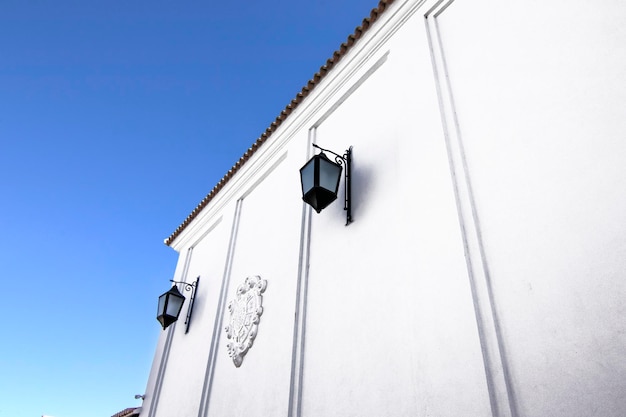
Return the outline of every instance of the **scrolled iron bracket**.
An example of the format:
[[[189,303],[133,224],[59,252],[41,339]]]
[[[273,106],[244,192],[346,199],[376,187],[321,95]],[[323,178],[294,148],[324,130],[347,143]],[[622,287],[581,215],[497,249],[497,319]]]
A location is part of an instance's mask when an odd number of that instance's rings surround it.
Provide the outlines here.
[[[195,299],[196,292],[199,285],[200,276],[198,276],[194,282],[190,283],[180,281],[170,280],[172,282],[176,284],[183,284],[184,291],[191,291],[191,297],[189,303],[185,324],[186,325],[185,334],[188,333],[194,303]]]

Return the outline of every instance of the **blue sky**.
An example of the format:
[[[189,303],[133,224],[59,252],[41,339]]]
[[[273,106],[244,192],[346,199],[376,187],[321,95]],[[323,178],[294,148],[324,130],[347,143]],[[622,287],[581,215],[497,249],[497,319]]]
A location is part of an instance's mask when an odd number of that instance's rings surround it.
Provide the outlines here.
[[[0,346],[0,417],[105,417],[140,403],[133,395],[143,394],[160,329],[155,316],[157,296],[168,289],[178,255],[162,243],[257,138],[378,2],[374,0],[258,1],[233,2],[138,0],[1,0],[0,5],[0,268],[2,288],[2,336]]]

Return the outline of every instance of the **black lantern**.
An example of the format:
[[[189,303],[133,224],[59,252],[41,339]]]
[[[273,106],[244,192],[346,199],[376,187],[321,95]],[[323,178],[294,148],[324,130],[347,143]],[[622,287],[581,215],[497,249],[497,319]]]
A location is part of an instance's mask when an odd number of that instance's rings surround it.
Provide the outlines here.
[[[157,320],[160,322],[164,330],[173,323],[177,321],[185,300],[184,295],[178,290],[177,285],[174,285],[166,292],[159,297],[158,304]],[[181,283],[185,285],[185,290],[192,291],[192,294],[188,309],[187,317],[185,324],[187,325],[185,333],[188,333],[189,324],[194,302],[195,294],[199,281],[199,277],[192,284],[170,280],[176,284]]]
[[[322,148],[314,144],[313,146],[323,151],[321,153],[313,156],[300,170],[303,200],[319,213],[336,199],[344,162],[346,166],[345,177],[345,187],[346,187],[344,208],[347,212],[347,221],[346,225],[352,221],[350,199],[351,190],[350,181],[351,156],[352,148],[350,147],[343,156]],[[331,161],[324,152],[328,152],[335,155],[335,161]]]
[[[157,319],[165,330],[166,328],[177,320],[185,300],[185,297],[181,294],[176,285],[174,285],[171,289],[159,297]]]

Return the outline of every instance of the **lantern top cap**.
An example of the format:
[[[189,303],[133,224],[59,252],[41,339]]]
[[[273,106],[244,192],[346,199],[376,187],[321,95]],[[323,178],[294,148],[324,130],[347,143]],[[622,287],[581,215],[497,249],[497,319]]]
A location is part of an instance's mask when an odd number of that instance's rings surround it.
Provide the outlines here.
[[[172,287],[163,295],[168,294],[177,295],[182,297],[185,298],[181,292],[179,290],[177,285],[172,285]]]
[[[329,159],[325,153],[327,152],[335,156],[335,163],[341,165],[348,162],[352,152],[352,145],[347,149],[343,155],[341,155],[331,150],[327,149],[321,147],[316,144],[312,144],[313,147],[321,150],[320,154],[314,155],[314,158],[318,156],[323,156],[327,161],[334,162]]]
[[[341,160],[338,160],[338,158],[333,159],[335,160],[330,159],[324,151],[323,151],[318,154],[314,155],[313,159],[314,158],[318,158],[330,163],[334,165],[340,166],[341,165]]]

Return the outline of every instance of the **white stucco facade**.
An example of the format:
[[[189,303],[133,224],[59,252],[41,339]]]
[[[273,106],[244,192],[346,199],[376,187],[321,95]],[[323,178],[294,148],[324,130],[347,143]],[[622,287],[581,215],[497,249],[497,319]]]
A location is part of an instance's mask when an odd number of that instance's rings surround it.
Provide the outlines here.
[[[484,0],[429,1],[395,0],[384,12],[170,244],[180,255],[174,280],[190,282],[201,277],[188,334],[181,320],[164,331],[158,343],[141,417],[294,416],[398,416],[623,417],[626,413],[626,121],[626,3],[615,1],[492,2]],[[339,153],[353,145],[353,223],[344,227],[343,178],[339,199],[318,215],[302,202],[298,171],[313,154],[312,142]],[[257,275],[267,282],[257,336],[238,368],[228,356],[225,328],[230,317],[227,305],[245,279]]]

